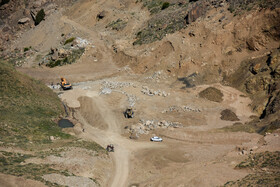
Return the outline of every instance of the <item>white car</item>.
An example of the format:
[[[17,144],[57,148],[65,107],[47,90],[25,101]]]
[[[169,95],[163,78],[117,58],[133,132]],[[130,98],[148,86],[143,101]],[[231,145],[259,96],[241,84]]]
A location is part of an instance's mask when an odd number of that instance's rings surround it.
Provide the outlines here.
[[[164,140],[162,138],[155,136],[153,138],[152,136],[150,140],[156,142],[162,142]]]

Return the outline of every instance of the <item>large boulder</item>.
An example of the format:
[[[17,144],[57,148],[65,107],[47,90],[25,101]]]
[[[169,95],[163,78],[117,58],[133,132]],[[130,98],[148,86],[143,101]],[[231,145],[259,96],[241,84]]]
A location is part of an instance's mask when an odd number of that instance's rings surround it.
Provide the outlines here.
[[[18,19],[18,24],[24,24],[30,21],[30,18],[24,17],[26,18],[23,18],[19,20]]]

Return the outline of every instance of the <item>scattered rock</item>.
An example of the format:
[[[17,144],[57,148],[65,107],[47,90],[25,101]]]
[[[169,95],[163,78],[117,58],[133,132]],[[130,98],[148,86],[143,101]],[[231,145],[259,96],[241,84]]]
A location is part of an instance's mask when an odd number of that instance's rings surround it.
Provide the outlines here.
[[[162,79],[166,79],[167,77],[167,75],[161,71],[156,71],[158,72],[154,72],[152,76],[148,77],[145,78],[148,79],[154,80],[158,82]]]
[[[166,97],[170,95],[170,93],[166,93],[165,91],[157,90],[149,89],[147,86],[143,86],[141,92],[146,95],[153,96],[158,95],[156,96],[161,96]]]
[[[61,185],[66,186],[72,187],[87,186],[91,186],[93,187],[98,186],[94,181],[90,179],[85,177],[75,176],[66,176],[58,174],[46,174],[48,175],[43,175],[42,178],[47,181]]]
[[[134,132],[135,133],[130,133],[132,134],[128,137],[131,139],[137,140],[139,137],[139,135],[138,134]]]
[[[197,108],[198,107],[188,106],[184,106],[180,107],[176,106],[171,106],[167,109],[162,111],[162,113],[173,112],[201,112],[201,109]]]
[[[106,88],[102,89],[103,90],[99,93],[102,94],[111,94],[112,90],[109,88]]]
[[[155,120],[140,120],[140,122],[135,125],[131,125],[128,132],[129,132],[133,135],[149,134],[149,131],[159,128],[177,128],[182,127],[182,124],[178,122],[171,122],[164,120],[159,121]]]

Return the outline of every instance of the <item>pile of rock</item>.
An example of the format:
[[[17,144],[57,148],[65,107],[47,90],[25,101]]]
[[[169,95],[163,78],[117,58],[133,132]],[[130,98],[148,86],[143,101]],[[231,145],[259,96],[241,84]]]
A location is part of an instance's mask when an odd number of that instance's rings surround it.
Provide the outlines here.
[[[159,121],[155,120],[140,120],[140,122],[135,125],[130,125],[132,126],[128,129],[131,134],[141,135],[142,134],[148,134],[149,132],[150,131],[159,128],[177,128],[182,127],[182,124],[178,122],[171,122],[164,120]]]
[[[62,48],[60,49],[55,48],[51,48],[50,55],[50,59],[54,61],[59,59],[63,59],[69,55],[71,54],[71,50],[67,50]]]
[[[201,112],[201,109],[197,108],[194,108],[190,106],[183,106],[182,108],[185,112],[189,111],[194,112]]]
[[[173,112],[201,112],[201,109],[195,107],[189,106],[181,106],[183,107],[175,106],[171,106],[167,109],[162,111],[162,113]]]
[[[100,93],[101,94],[111,94],[112,90],[109,88],[103,88]]]
[[[131,94],[125,93],[126,97],[127,95],[129,106],[132,107],[133,107],[138,99],[136,96]]]
[[[131,107],[133,107],[138,99],[135,95],[132,94],[128,94],[127,92],[120,90],[116,90],[125,87],[129,87],[131,86],[136,87],[133,83],[127,82],[119,82],[107,81],[103,81],[101,84],[102,86],[100,94],[109,94],[113,92],[111,91],[118,92],[127,96],[129,105]]]
[[[166,93],[165,91],[157,90],[149,89],[147,86],[143,86],[141,92],[146,95],[153,96],[158,95],[156,96],[161,96],[166,97],[170,95],[170,93]]]
[[[103,88],[117,89],[118,88],[128,87],[132,86],[135,87],[133,83],[127,82],[118,82],[108,81],[104,81],[101,83]]]
[[[167,78],[167,74],[166,76],[162,71],[156,71],[158,72],[153,72],[155,73],[151,76],[149,77],[146,77],[146,79],[150,79],[158,81],[161,79],[166,79]]]
[[[162,113],[173,112],[178,112],[182,111],[182,108],[177,106],[171,106],[167,109],[162,111]]]

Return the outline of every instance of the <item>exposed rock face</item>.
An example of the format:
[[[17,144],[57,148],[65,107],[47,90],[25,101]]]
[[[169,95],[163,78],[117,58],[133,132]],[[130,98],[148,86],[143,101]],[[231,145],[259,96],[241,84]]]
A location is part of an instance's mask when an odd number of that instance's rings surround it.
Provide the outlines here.
[[[206,3],[204,2],[200,2],[195,4],[194,5],[189,11],[185,18],[186,19],[186,23],[189,24],[195,21],[200,17],[206,14],[207,9],[206,7]]]
[[[249,94],[252,99],[252,108],[259,116],[262,121],[257,125],[264,128],[262,128],[261,132],[273,128],[279,128],[279,120],[278,120],[280,113],[280,63],[280,48],[268,55],[243,62],[240,67],[236,72],[226,79],[231,85]]]
[[[271,79],[272,78],[268,75],[264,75],[260,76],[256,76],[252,77],[248,80],[247,80],[245,84],[246,90],[246,92],[250,94],[254,94],[258,92],[259,91],[263,91],[268,90],[270,85]]]
[[[278,91],[278,93],[271,97],[270,101],[267,106],[265,110],[266,115],[272,114],[276,114],[275,113],[280,111],[280,91]]]
[[[259,45],[255,38],[251,38],[253,37],[249,38],[246,42],[249,50],[255,51],[259,50]]]

